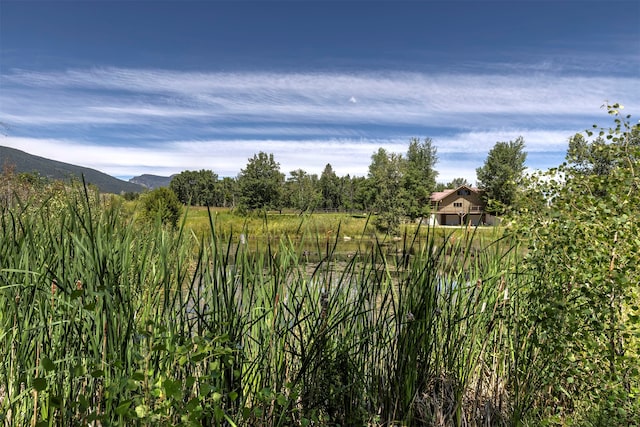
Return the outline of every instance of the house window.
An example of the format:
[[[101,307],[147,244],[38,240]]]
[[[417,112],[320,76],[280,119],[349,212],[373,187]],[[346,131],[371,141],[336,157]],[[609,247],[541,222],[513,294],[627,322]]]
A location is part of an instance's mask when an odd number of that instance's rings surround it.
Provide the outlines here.
[[[455,202],[453,203],[454,207],[459,208],[461,208],[463,206],[462,202]]]
[[[457,195],[463,196],[467,196],[470,195],[470,190],[468,189],[461,189],[457,191]]]

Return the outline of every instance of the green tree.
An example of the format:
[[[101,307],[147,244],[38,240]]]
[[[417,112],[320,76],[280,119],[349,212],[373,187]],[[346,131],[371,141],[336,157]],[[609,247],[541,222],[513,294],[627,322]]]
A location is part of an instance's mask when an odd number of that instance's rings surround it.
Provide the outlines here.
[[[249,159],[247,166],[242,170],[238,176],[238,180],[239,192],[242,206],[247,209],[251,210],[260,209],[279,208],[281,199],[284,181],[284,175],[280,171],[280,164],[274,160],[274,155],[261,152]]]
[[[319,185],[322,197],[321,207],[324,209],[336,209],[340,207],[341,203],[340,180],[333,170],[331,164],[327,164],[322,173],[319,180]]]
[[[620,162],[624,162],[625,157],[620,157],[617,152],[609,149],[608,145],[614,137],[614,133],[600,129],[596,134],[592,129],[587,131],[586,136],[579,133],[573,136],[569,140],[569,146],[566,158],[572,170],[578,173],[588,176],[598,176],[604,178],[614,170],[620,166]],[[627,133],[628,145],[632,150],[640,145],[640,132],[636,129],[630,129]],[[608,191],[606,185],[591,189],[598,195],[604,196]],[[630,160],[636,162],[640,161],[636,156]],[[588,137],[592,137],[597,135],[593,141],[589,141]],[[604,179],[599,182],[606,184],[606,180]]]
[[[580,415],[571,425],[631,425],[640,418],[640,401],[636,400],[640,389],[640,335],[639,282],[640,225],[636,208],[640,205],[640,179],[638,164],[640,149],[637,138],[640,126],[630,124],[630,116],[622,118],[619,105],[609,106],[609,112],[615,119],[615,127],[601,130],[593,142],[587,139],[595,134],[590,130],[579,137],[574,136],[567,155],[567,163],[534,177],[529,189],[530,197],[546,199],[546,203],[536,210],[523,209],[515,219],[516,232],[527,245],[527,255],[521,274],[529,274],[531,286],[522,290],[528,301],[522,308],[530,355],[535,355],[535,382],[530,377],[527,382],[538,384],[537,390],[551,390],[550,395],[535,394],[535,399],[540,408],[553,404],[563,416],[562,407]]]
[[[150,221],[160,220],[163,224],[175,227],[182,213],[182,205],[175,193],[169,188],[161,187],[144,194],[141,198],[141,203],[142,219]]]
[[[234,178],[228,177],[224,177],[219,183],[218,202],[217,200],[216,206],[227,207],[234,207],[236,204],[236,200],[238,191],[238,187],[237,182]]]
[[[343,210],[350,211],[357,210],[359,211],[366,210],[363,196],[366,194],[363,190],[367,179],[364,177],[352,177],[348,174],[340,178],[341,206]]]
[[[479,188],[484,190],[485,198],[489,206],[489,210],[498,214],[503,214],[510,208],[514,207],[517,197],[519,188],[522,184],[523,173],[525,168],[526,153],[524,150],[525,143],[523,137],[518,137],[515,141],[501,142],[497,142],[493,148],[489,151],[488,156],[483,166],[476,169]]]
[[[569,139],[569,146],[566,158],[573,168],[581,173],[592,175],[599,175],[603,176],[609,173],[614,166],[616,159],[609,158],[608,150],[604,150],[604,147],[607,143],[605,139],[599,136],[593,141],[589,141],[582,133],[577,133]]]
[[[298,169],[290,172],[290,176],[285,184],[287,201],[286,205],[301,211],[313,210],[320,202],[321,195],[318,189],[318,179],[316,174],[310,175],[302,169]]]
[[[429,206],[429,197],[436,187],[436,179],[438,172],[434,169],[437,162],[437,151],[430,138],[425,138],[422,142],[417,138],[413,138],[410,142],[406,157],[403,179],[403,185],[406,192],[406,206],[407,214],[413,219],[424,215]]]
[[[404,198],[402,185],[403,179],[403,159],[401,155],[394,153],[389,153],[381,147],[377,152],[372,155],[372,162],[369,167],[368,179],[371,201],[371,206],[376,213],[375,225],[380,230],[393,235],[399,231],[400,219],[404,212],[403,202]]]
[[[465,186],[471,186],[471,182],[470,184],[465,178],[460,177],[456,178],[455,178],[446,185],[446,188],[454,189],[464,185]]]
[[[472,184],[468,182],[465,178],[460,177],[456,177],[458,178],[455,178],[451,181],[447,183],[439,182],[437,183],[434,191],[440,192],[449,189],[455,189],[463,185],[467,186],[471,186]]]
[[[170,182],[170,187],[182,203],[196,206],[213,205],[218,197],[218,176],[213,171],[209,170],[191,171],[187,170],[175,175]]]

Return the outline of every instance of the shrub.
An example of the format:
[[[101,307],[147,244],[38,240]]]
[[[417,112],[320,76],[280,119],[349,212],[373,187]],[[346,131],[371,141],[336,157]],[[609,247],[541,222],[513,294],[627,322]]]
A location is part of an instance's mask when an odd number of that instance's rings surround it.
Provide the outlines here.
[[[149,221],[159,220],[163,224],[175,227],[182,213],[182,205],[173,191],[165,187],[161,187],[143,195],[141,199],[142,207],[142,219]]]

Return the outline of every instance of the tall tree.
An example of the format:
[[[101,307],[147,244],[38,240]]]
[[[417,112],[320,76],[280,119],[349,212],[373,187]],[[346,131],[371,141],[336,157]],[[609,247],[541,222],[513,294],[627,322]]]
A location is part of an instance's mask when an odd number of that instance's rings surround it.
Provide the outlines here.
[[[363,193],[364,183],[368,180],[364,177],[352,177],[348,174],[340,178],[341,208],[348,211],[359,210],[365,210],[365,205],[363,201]]]
[[[327,164],[324,169],[320,177],[319,184],[322,197],[322,209],[336,209],[340,207],[341,203],[340,180],[333,170],[331,164]]]
[[[430,138],[425,138],[422,142],[417,138],[412,138],[409,145],[406,158],[403,179],[403,185],[406,192],[406,205],[407,214],[412,218],[416,218],[424,214],[429,205],[429,200],[430,194],[436,189],[436,179],[438,172],[434,169],[437,162],[437,151]]]
[[[285,184],[286,194],[286,205],[301,211],[313,210],[320,202],[321,196],[318,187],[318,179],[316,174],[310,175],[302,169],[298,169],[290,172],[290,176]]]
[[[603,149],[606,144],[606,140],[602,137],[598,137],[593,141],[588,141],[583,134],[577,133],[569,139],[569,146],[566,157],[567,161],[576,171],[591,175],[599,175],[603,176],[608,174],[614,166],[616,159],[610,157],[610,155],[604,155],[610,151]]]
[[[207,205],[214,205],[218,190],[217,186],[218,180],[218,176],[213,171],[209,170],[191,171],[187,170],[175,175],[170,182],[170,187],[183,204],[189,204],[198,206]]]
[[[593,194],[604,196],[608,191],[608,187],[606,177],[610,175],[622,162],[626,161],[624,157],[619,156],[615,151],[609,149],[609,145],[619,143],[614,134],[600,130],[594,140],[590,141],[584,135],[579,133],[573,136],[569,140],[569,146],[566,158],[568,164],[574,172],[583,174],[589,176],[596,176],[601,177],[601,185],[591,189]],[[629,128],[626,133],[628,152],[633,155],[635,149],[640,146],[640,128]],[[585,134],[589,137],[594,137],[594,132],[590,130]],[[635,163],[640,162],[640,158],[632,157],[631,160]]]
[[[230,207],[234,207],[236,204],[236,199],[238,191],[238,187],[237,182],[234,178],[228,177],[224,177],[219,183],[219,198],[215,206]]]
[[[499,214],[506,212],[509,208],[514,206],[525,167],[526,154],[524,150],[525,143],[523,137],[518,137],[515,141],[501,142],[497,142],[489,152],[486,160],[483,166],[476,169],[479,187],[485,191],[485,198],[489,206],[489,210]]]
[[[377,212],[375,223],[378,229],[393,234],[399,231],[400,219],[404,211],[403,202],[404,198],[402,184],[403,170],[403,157],[395,153],[389,153],[381,147],[377,152],[372,155],[372,162],[369,167],[368,179],[371,191],[372,208]]]
[[[248,210],[260,209],[279,208],[282,194],[284,179],[284,175],[280,171],[280,164],[274,160],[273,154],[268,154],[260,151],[259,153],[250,158],[246,167],[242,169],[238,177],[238,183],[242,206]]]

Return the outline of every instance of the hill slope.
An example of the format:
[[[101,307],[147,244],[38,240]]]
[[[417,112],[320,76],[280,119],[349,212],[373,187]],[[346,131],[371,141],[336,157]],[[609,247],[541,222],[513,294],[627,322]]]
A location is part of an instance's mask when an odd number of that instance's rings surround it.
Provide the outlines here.
[[[142,174],[144,175],[137,176],[130,179],[129,182],[137,184],[145,187],[149,189],[155,189],[161,187],[169,187],[172,177],[168,177],[148,174]]]
[[[124,181],[111,176],[97,170],[52,160],[29,154],[20,150],[2,146],[0,146],[0,170],[6,165],[10,165],[15,166],[16,173],[30,173],[35,172],[50,179],[68,180],[74,177],[80,179],[84,175],[86,183],[95,185],[102,193],[142,192],[145,188],[133,183]]]

